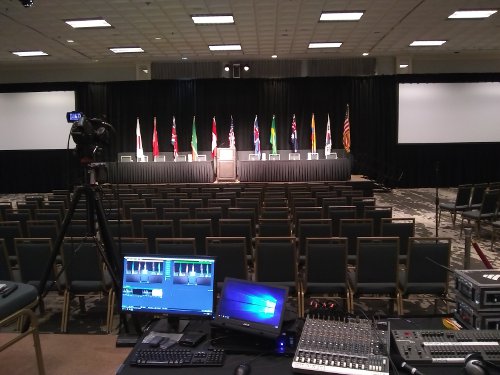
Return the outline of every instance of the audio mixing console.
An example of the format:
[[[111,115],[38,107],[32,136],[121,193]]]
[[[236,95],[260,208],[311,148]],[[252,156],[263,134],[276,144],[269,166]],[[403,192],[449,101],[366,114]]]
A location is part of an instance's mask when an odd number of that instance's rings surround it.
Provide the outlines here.
[[[389,374],[390,361],[388,356],[390,337],[389,331],[378,329],[373,322],[363,319],[330,320],[307,317],[302,332],[295,354],[292,365],[295,372],[312,373],[323,373],[365,375],[385,375]]]

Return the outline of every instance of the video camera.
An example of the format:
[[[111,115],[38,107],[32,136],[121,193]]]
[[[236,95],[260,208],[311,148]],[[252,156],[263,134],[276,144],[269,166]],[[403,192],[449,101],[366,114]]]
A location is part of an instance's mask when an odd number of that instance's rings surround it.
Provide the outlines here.
[[[81,162],[85,164],[93,162],[97,153],[109,145],[110,141],[110,133],[115,131],[114,130],[113,126],[103,120],[96,118],[90,119],[82,113],[73,111],[66,114],[67,120],[69,123],[73,123],[71,128],[70,133],[76,145],[76,151]]]

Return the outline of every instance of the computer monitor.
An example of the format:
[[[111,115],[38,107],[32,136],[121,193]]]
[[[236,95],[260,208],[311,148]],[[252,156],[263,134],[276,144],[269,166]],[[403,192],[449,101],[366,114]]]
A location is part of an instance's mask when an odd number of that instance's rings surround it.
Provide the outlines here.
[[[213,324],[216,326],[243,332],[269,338],[276,338],[280,335],[283,322],[283,318],[288,294],[288,288],[280,286],[273,285],[232,278],[225,278]]]
[[[156,255],[125,255],[123,259],[123,268],[121,306],[122,312],[135,313],[147,313],[159,315],[163,318],[186,319],[213,319],[215,300],[214,286],[215,276],[215,258],[206,256],[170,255]]]

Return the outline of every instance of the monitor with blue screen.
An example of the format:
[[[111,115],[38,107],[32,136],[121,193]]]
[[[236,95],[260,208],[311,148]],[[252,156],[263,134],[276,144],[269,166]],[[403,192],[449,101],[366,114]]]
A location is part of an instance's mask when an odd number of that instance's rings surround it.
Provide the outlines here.
[[[217,326],[244,332],[270,338],[276,338],[281,334],[284,312],[288,294],[288,288],[285,287],[231,278],[226,278],[223,287],[215,315],[213,324]]]
[[[212,319],[214,311],[214,300],[215,258],[202,256],[143,255],[125,255],[123,261],[123,268],[121,306],[122,312],[141,313],[151,313],[176,318],[203,318]]]

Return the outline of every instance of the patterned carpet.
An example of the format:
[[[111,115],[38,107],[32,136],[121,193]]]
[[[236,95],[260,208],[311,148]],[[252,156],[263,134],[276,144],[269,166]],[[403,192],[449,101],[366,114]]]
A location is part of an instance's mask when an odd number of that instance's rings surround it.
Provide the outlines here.
[[[390,192],[375,193],[377,205],[393,206],[393,217],[416,217],[416,236],[421,237],[434,237],[436,232],[436,212],[435,208],[436,192],[435,188],[422,188],[420,189],[395,189]],[[72,306],[68,328],[70,333],[105,333],[106,297],[91,297],[85,300],[86,310],[83,314],[79,309],[78,300],[75,299]],[[452,248],[451,269],[463,269],[465,238],[460,236],[460,224],[461,218],[457,216],[457,225],[453,227],[450,213],[444,212],[438,230],[439,237],[447,237],[452,239]],[[42,332],[60,332],[61,311],[63,304],[63,296],[55,292],[50,292],[45,299],[46,312],[40,318],[40,328]],[[500,268],[500,259],[498,255],[500,241],[496,242],[492,252],[490,248],[491,244],[491,234],[486,228],[481,231],[480,236],[473,235],[473,241],[477,243],[488,259],[493,264],[494,268]],[[404,314],[410,316],[416,316],[433,314],[434,308],[433,299],[425,299],[419,298],[404,302]],[[378,315],[382,316],[393,315],[385,302],[355,302],[355,314],[360,315]],[[456,189],[447,189],[441,188],[438,193],[440,203],[453,202],[456,194]],[[471,268],[480,269],[485,268],[478,255],[471,249]],[[120,323],[119,316],[115,310],[114,332],[118,331]],[[17,200],[20,196],[12,195],[0,196],[0,200]],[[446,313],[445,306],[441,302],[439,313]],[[450,276],[450,284],[451,298],[453,295],[453,280]],[[449,302],[449,308],[453,308],[453,302]]]

